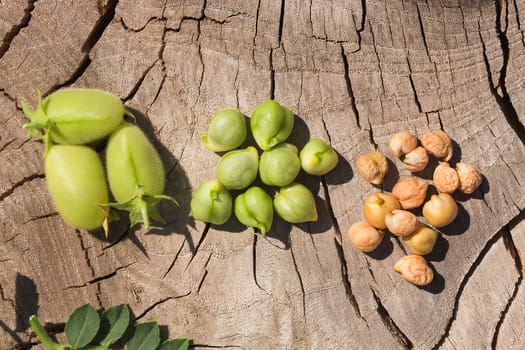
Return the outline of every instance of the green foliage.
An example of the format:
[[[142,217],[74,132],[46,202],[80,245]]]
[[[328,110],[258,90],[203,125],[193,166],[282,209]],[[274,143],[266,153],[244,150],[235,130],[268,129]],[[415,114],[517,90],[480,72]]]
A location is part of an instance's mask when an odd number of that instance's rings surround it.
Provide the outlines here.
[[[103,345],[108,346],[118,341],[125,333],[128,328],[130,321],[130,314],[128,306],[124,304],[122,304],[110,308],[103,312],[101,316],[101,326],[99,332],[99,334],[104,336],[100,341],[100,344]]]
[[[159,350],[187,350],[189,347],[189,340],[187,339],[173,339],[175,340],[170,340],[163,342],[159,348]]]
[[[70,316],[66,324],[65,329],[66,338],[72,347],[77,348],[81,348],[86,346],[93,340],[97,333],[100,326],[100,317],[94,308],[90,304],[85,304],[75,310]]]
[[[76,309],[69,317],[65,327],[65,333],[68,344],[58,344],[49,336],[36,315],[31,316],[29,320],[32,328],[44,349],[49,350],[108,350],[118,343],[129,350],[187,350],[189,346],[189,339],[183,338],[162,341],[158,322],[148,322],[137,324],[131,320],[131,313],[127,304],[117,305],[99,313],[89,304],[84,304]]]
[[[128,350],[149,350],[156,349],[160,342],[160,330],[158,324],[155,322],[148,322],[146,323],[139,324],[135,326],[135,327],[132,335],[128,342]]]

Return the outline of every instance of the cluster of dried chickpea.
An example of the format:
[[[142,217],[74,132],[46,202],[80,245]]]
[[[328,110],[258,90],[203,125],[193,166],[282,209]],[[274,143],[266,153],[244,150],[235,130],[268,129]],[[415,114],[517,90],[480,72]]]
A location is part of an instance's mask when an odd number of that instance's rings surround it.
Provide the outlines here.
[[[432,182],[439,193],[431,195],[430,199],[425,202],[429,182],[415,176],[410,176],[399,180],[394,186],[391,193],[379,192],[369,195],[364,201],[364,214],[365,220],[354,223],[348,230],[349,241],[357,249],[364,252],[373,252],[383,240],[385,229],[400,238],[412,253],[403,257],[394,265],[394,271],[400,274],[406,281],[419,286],[429,285],[433,279],[433,271],[423,256],[431,253],[440,234],[438,229],[451,223],[457,216],[458,206],[451,194],[457,190],[470,195],[483,183],[481,173],[473,166],[459,162],[454,169],[449,163],[453,152],[452,141],[446,133],[438,129],[422,134],[420,147],[417,137],[411,133],[405,131],[396,133],[391,137],[388,145],[391,154],[396,157],[401,157],[406,169],[412,173],[423,171],[430,161],[429,154],[440,160],[439,165],[434,169]],[[367,182],[377,185],[381,184],[388,170],[388,162],[384,154],[378,150],[359,156],[357,160],[358,171]],[[423,205],[422,213],[426,223],[421,222],[411,210],[415,209]]]

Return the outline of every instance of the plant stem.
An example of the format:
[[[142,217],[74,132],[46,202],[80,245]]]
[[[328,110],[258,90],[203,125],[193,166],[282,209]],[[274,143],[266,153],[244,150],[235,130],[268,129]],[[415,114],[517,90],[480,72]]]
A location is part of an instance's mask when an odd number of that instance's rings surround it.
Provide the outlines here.
[[[47,350],[62,350],[67,348],[62,345],[55,343],[50,337],[44,328],[41,324],[36,315],[33,315],[29,318],[29,322],[37,337],[40,341],[43,347]]]

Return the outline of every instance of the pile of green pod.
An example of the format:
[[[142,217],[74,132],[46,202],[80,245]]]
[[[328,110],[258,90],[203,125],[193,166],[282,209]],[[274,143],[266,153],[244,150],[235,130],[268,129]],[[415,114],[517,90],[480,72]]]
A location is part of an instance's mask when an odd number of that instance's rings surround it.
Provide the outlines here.
[[[133,123],[125,120],[125,116],[133,117],[116,96],[98,89],[66,88],[57,91],[44,98],[38,92],[38,104],[36,110],[31,110],[26,104],[22,103],[23,112],[31,121],[23,126],[29,131],[30,136],[41,135],[45,146],[45,174],[49,191],[58,212],[65,221],[76,228],[90,230],[103,227],[106,234],[110,208],[120,209],[129,211],[131,226],[143,221],[146,231],[150,226],[150,218],[163,222],[157,210],[157,203],[161,200],[166,199],[176,203],[174,199],[163,194],[165,187],[165,171],[160,157],[153,145],[140,128]],[[105,168],[99,154],[94,147],[99,148],[105,141]],[[111,202],[108,187],[115,201]]]
[[[318,216],[314,196],[306,186],[296,181],[301,169],[311,175],[321,176],[334,169],[338,162],[337,153],[323,140],[316,138],[312,139],[299,151],[295,145],[286,142],[292,131],[294,124],[294,116],[291,110],[281,105],[274,100],[266,100],[258,105],[252,113],[249,124],[249,129],[258,147],[252,146],[241,148],[248,136],[248,128],[243,114],[239,109],[233,108],[222,109],[212,116],[207,132],[200,137],[206,148],[214,152],[225,152],[221,157],[216,168],[216,179],[207,181],[199,186],[193,193],[191,204],[192,216],[197,220],[217,225],[221,225],[227,222],[233,213],[242,224],[256,229],[254,233],[264,235],[271,229],[275,213],[284,220],[293,224],[318,220]],[[268,194],[270,188],[279,188],[273,198]],[[258,176],[263,186],[255,185]]]

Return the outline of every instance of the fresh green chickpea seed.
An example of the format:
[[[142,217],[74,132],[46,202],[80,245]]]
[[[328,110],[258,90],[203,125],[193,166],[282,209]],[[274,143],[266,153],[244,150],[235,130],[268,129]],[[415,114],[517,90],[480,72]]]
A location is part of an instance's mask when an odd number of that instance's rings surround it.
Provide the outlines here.
[[[245,141],[247,134],[247,125],[243,114],[237,108],[226,108],[219,111],[212,116],[207,133],[202,134],[200,137],[206,147],[211,151],[218,152],[230,151],[240,146]]]
[[[22,102],[23,112],[31,121],[23,126],[28,130],[31,137],[42,133],[47,152],[50,142],[62,144],[86,144],[103,139],[119,126],[123,120],[124,115],[132,116],[130,112],[126,110],[120,99],[105,91],[96,89],[66,88],[57,91],[43,99],[38,90],[38,104],[35,111],[31,110],[26,103]]]
[[[204,183],[197,188],[192,196],[191,205],[191,210],[193,218],[200,221],[207,222],[218,225],[224,224],[230,218],[232,211],[232,199],[231,195],[225,187],[217,180],[211,180]]]
[[[150,217],[160,222],[164,221],[158,212],[157,207],[158,201],[167,200],[177,203],[172,197],[163,195],[165,184],[165,171],[160,157],[152,144],[139,127],[131,123],[124,122],[110,136],[106,150],[106,164],[108,180],[111,192],[118,202],[108,204],[112,207],[129,211],[132,226],[142,221],[147,231],[150,226]]]
[[[250,121],[250,127],[254,138],[259,147],[265,151],[283,142],[288,138],[292,131],[294,123],[294,114],[287,108],[282,106],[277,102],[273,100],[266,100],[258,105],[253,112]]]
[[[58,212],[65,221],[77,228],[91,230],[103,226],[109,212],[100,205],[108,203],[108,192],[102,163],[97,153],[89,147],[81,145],[52,145],[45,159],[45,174],[49,191]]]
[[[282,143],[269,150],[263,152],[261,156],[259,167],[259,172],[261,180],[264,184],[271,186],[285,186],[293,182],[299,173],[301,168],[301,164],[299,159],[297,147],[288,143]]]
[[[253,227],[259,230],[261,235],[265,235],[271,228],[273,221],[273,217],[274,211],[271,197],[261,188],[257,186],[253,186],[235,198],[234,205],[234,213],[238,220],[243,224],[249,227]]]
[[[303,148],[300,153],[300,157],[302,169],[308,174],[320,176],[326,174],[336,167],[338,163],[338,155],[327,143],[320,139],[314,138],[309,141]]]
[[[282,219],[290,223],[314,222],[318,220],[318,215],[314,197],[310,190],[305,186],[296,182],[291,184],[280,189],[279,193],[274,197],[274,206],[277,213]]]
[[[246,188],[251,185],[256,178],[259,165],[259,157],[257,149],[254,147],[250,146],[245,149],[235,150],[229,152],[222,156],[218,164],[217,163],[216,174],[218,179],[227,189],[236,189],[238,190]]]

